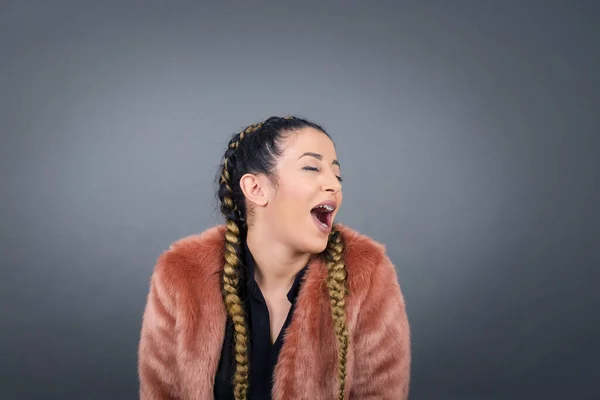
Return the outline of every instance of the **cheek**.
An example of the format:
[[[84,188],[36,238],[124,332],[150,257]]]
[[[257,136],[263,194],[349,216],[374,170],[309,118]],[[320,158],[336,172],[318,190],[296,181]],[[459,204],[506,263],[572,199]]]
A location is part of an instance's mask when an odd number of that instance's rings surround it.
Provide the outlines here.
[[[287,184],[285,187],[281,186],[278,195],[279,209],[285,213],[285,217],[297,218],[300,217],[306,217],[312,204],[318,201],[313,188],[300,180],[292,184]]]

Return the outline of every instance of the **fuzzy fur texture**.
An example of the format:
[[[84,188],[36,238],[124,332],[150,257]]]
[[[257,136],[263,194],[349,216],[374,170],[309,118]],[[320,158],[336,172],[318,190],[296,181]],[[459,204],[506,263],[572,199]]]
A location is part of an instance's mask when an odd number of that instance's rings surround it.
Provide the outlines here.
[[[180,239],[159,257],[151,279],[146,308],[144,313],[138,352],[138,367],[140,383],[140,400],[164,399],[213,399],[213,385],[221,353],[226,321],[226,312],[222,297],[220,276],[223,266],[224,226],[220,225],[199,234]],[[408,398],[411,359],[409,325],[403,296],[392,264],[381,244],[344,226],[337,225],[344,239],[349,292],[346,303],[347,323],[350,336],[347,383],[345,393],[347,399],[387,399],[400,400]],[[339,384],[337,378],[337,346],[326,283],[327,271],[324,261],[319,258],[310,265],[298,296],[296,310],[286,335],[274,373],[273,400],[313,399],[336,399]]]

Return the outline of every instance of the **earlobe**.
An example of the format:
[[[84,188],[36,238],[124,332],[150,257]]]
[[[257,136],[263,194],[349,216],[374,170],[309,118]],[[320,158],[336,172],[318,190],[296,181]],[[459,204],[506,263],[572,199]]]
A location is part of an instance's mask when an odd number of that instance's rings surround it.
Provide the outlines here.
[[[256,175],[248,173],[242,176],[240,180],[240,187],[245,196],[247,200],[253,203],[258,206],[266,206],[268,200],[266,192],[263,188],[263,183],[261,179]]]

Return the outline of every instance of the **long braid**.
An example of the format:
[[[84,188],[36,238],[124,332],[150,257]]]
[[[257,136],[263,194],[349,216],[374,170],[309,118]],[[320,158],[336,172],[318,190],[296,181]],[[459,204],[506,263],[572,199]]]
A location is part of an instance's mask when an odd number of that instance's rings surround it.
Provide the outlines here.
[[[326,253],[328,274],[327,283],[330,299],[335,332],[338,342],[338,375],[339,385],[338,400],[344,400],[345,381],[347,373],[347,356],[349,344],[349,336],[346,324],[345,302],[345,298],[348,293],[347,282],[347,275],[343,255],[344,246],[340,232],[334,229],[329,238]]]
[[[236,400],[246,400],[249,383],[248,331],[244,309],[238,293],[241,246],[240,232],[241,224],[239,213],[239,204],[233,196],[232,181],[232,173],[230,163],[230,159],[234,157],[237,149],[245,135],[260,129],[262,122],[248,127],[230,141],[224,160],[220,180],[221,211],[226,218],[226,222],[223,283],[223,289],[224,301],[227,312],[234,324],[235,364],[235,371],[233,380],[234,388],[234,396]]]

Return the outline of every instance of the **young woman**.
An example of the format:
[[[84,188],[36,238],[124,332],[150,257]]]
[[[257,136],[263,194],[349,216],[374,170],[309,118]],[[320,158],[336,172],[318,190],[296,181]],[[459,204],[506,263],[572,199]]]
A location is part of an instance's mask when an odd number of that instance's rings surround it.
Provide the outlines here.
[[[286,399],[390,399],[399,400],[408,398],[411,354],[408,322],[404,301],[393,266],[382,244],[333,221],[343,201],[340,168],[333,142],[323,128],[304,119],[272,117],[233,136],[225,153],[219,176],[218,194],[226,223],[177,241],[159,257],[152,277],[142,325],[138,356],[141,399]]]

